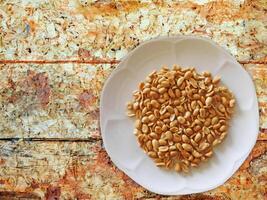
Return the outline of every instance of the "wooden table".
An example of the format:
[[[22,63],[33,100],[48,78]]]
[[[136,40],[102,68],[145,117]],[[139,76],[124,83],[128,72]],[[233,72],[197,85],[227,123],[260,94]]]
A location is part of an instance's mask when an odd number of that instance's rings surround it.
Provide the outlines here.
[[[255,200],[267,200],[267,141],[267,0],[250,0],[222,1],[196,0],[189,2],[185,0],[177,1],[160,1],[152,3],[148,0],[140,2],[134,1],[94,1],[64,0],[56,1],[14,0],[10,1],[0,0],[0,146],[0,199],[105,199],[110,200],[153,199],[194,200],[198,199],[223,200]],[[253,78],[257,92],[260,112],[260,124],[258,141],[250,155],[240,169],[223,185],[213,190],[200,194],[173,197],[161,196],[149,192],[135,183],[113,165],[103,148],[99,127],[99,97],[103,84],[122,57],[137,46],[141,42],[158,36],[175,35],[179,34],[204,36],[210,38],[223,47],[238,60]]]

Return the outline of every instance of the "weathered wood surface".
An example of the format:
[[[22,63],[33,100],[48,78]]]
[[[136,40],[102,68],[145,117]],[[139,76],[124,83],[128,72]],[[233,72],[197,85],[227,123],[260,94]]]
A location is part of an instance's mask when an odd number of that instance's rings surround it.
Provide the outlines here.
[[[260,200],[267,199],[267,85],[267,4],[265,0],[210,1],[206,0],[182,1],[116,1],[84,1],[72,0],[50,1],[18,0],[6,1],[0,0],[0,167],[0,199],[146,199],[179,199],[184,200],[207,199],[238,199]],[[162,196],[150,193],[133,182],[113,165],[102,147],[99,129],[99,96],[104,82],[121,58],[141,42],[158,36],[173,35],[177,34],[198,35],[210,38],[229,51],[244,67],[252,76],[257,91],[260,113],[259,137],[256,145],[244,164],[225,184],[211,191],[201,194],[172,197]]]
[[[104,81],[114,67],[114,65],[106,64],[91,65],[85,64],[75,64],[70,63],[66,64],[53,64],[47,65],[25,64],[8,64],[0,65],[0,103],[1,107],[0,120],[0,129],[1,133],[0,138],[64,138],[81,139],[100,138],[98,125],[99,115],[99,111],[98,107],[100,94]]]

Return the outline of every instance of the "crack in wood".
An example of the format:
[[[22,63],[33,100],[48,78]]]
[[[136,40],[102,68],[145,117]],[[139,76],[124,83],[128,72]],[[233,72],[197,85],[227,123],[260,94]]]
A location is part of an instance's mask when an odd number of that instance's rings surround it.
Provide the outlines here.
[[[42,199],[35,194],[26,192],[21,192],[5,191],[0,191],[0,199],[3,200],[20,200],[24,199],[31,200]]]
[[[99,59],[95,59],[93,60],[0,60],[0,64],[64,64],[68,63],[85,64],[117,64],[122,61],[118,60],[111,60]],[[264,60],[255,60],[241,61],[237,61],[241,64],[267,64],[267,59],[262,59]]]
[[[0,138],[0,141],[18,141],[35,142],[43,141],[52,142],[86,142],[93,143],[103,140],[100,138],[23,138],[12,137],[8,138]]]
[[[241,64],[267,64],[267,59],[263,60],[256,60],[242,61],[237,61]]]
[[[115,60],[99,60],[95,59],[97,60],[0,60],[0,64],[64,64],[68,63],[85,64],[116,64],[120,62],[121,61]]]

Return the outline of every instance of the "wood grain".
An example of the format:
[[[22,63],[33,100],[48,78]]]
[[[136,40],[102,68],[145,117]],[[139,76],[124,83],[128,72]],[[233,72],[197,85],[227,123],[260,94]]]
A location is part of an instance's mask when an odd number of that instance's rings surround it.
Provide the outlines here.
[[[267,123],[267,53],[266,1],[261,0],[229,1],[201,1],[197,0],[187,1],[147,1],[143,3],[136,1],[81,1],[77,0],[43,1],[0,1],[0,170],[0,199],[107,199],[126,200],[137,199],[196,200],[202,199],[221,200],[237,200],[241,199],[258,200],[267,199],[266,185],[267,181],[266,173]],[[170,197],[153,194],[140,187],[114,166],[102,147],[99,126],[99,97],[103,84],[108,76],[124,56],[142,42],[160,36],[172,36],[181,34],[208,37],[224,48],[238,60],[250,74],[254,82],[258,98],[260,118],[259,137],[256,145],[244,164],[225,184],[211,191],[201,194]]]
[[[148,192],[135,183],[113,165],[105,151],[102,149],[100,141],[83,142],[61,141],[0,141],[0,190],[0,194],[10,197],[19,196],[40,199],[56,197],[63,199],[136,199],[159,198],[162,196]],[[266,194],[265,188],[266,174],[265,168],[267,159],[267,142],[259,141],[244,164],[241,167],[224,185],[203,194],[190,195],[173,198],[161,197],[164,199],[241,199],[247,198],[252,199],[264,199]]]

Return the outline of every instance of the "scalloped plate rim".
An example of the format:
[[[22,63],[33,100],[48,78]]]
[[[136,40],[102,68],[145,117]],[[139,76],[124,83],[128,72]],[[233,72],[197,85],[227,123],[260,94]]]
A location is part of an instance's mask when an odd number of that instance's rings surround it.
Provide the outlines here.
[[[208,38],[201,37],[197,36],[185,36],[171,36],[170,37],[166,36],[159,37],[141,43],[141,44],[126,55],[107,79],[102,90],[100,100],[100,125],[101,135],[103,139],[103,143],[104,147],[112,161],[117,167],[128,175],[136,182],[143,187],[153,192],[164,195],[182,195],[203,192],[213,189],[221,185],[227,181],[237,170],[245,160],[251,151],[255,144],[257,139],[258,133],[259,128],[256,128],[257,134],[254,134],[253,142],[251,144],[248,150],[240,156],[240,158],[235,161],[232,166],[232,169],[229,174],[225,175],[223,181],[218,183],[205,188],[206,189],[193,189],[186,186],[179,190],[171,192],[163,192],[155,191],[148,185],[143,184],[139,182],[132,172],[122,167],[120,163],[114,160],[110,154],[109,150],[106,147],[106,140],[104,132],[105,126],[107,122],[103,124],[104,119],[103,118],[103,95],[105,92],[106,86],[110,83],[111,77],[118,73],[126,67],[125,63],[129,57],[145,45],[152,42],[163,41],[167,41],[171,43],[179,43],[180,41],[192,39],[201,40],[207,42],[216,47],[230,60],[234,63],[238,65],[241,69],[247,73],[245,69],[237,62],[235,58],[230,55],[224,48],[218,45],[214,42]],[[257,108],[255,113],[256,117],[255,121],[256,121],[257,127],[259,127],[259,116],[257,98],[256,94],[255,87],[253,87],[253,91],[254,95],[253,100],[253,105]],[[250,76],[249,75],[250,80],[254,86]]]

